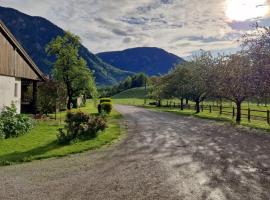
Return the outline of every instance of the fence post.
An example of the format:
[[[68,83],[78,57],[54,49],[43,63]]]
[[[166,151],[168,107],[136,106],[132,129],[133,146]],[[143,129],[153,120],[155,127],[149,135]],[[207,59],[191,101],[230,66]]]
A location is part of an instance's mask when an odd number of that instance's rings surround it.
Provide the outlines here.
[[[267,111],[267,121],[269,125],[270,123],[270,111],[268,109]]]
[[[249,123],[251,120],[251,116],[250,111],[251,113],[250,108],[248,108],[248,119]]]
[[[235,116],[235,107],[233,105],[233,119]]]
[[[222,115],[222,104],[220,107],[220,115]]]
[[[209,105],[209,112],[212,113],[212,107],[213,106]]]

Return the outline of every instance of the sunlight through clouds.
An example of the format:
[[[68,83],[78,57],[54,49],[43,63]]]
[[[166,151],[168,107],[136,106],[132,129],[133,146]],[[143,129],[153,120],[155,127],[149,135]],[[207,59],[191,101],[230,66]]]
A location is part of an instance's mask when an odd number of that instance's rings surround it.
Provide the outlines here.
[[[270,9],[268,3],[267,5],[267,0],[227,0],[226,4],[227,8],[226,9],[226,13],[227,17],[231,20],[242,21],[244,21],[249,19],[260,18],[264,17],[269,14]]]
[[[85,46],[95,53],[105,51],[120,50],[133,47],[142,46],[152,46],[159,47],[176,54],[180,56],[187,56],[201,48],[206,50],[221,51],[233,50],[239,46],[236,41],[241,34],[250,29],[250,26],[256,21],[266,24],[270,22],[268,17],[269,11],[269,1],[265,0],[157,0],[139,0],[135,1],[125,0],[57,0],[59,1],[49,0],[38,1],[34,0],[0,0],[0,6],[12,7],[30,15],[36,15],[44,17],[66,30],[69,30],[79,35],[82,39]]]

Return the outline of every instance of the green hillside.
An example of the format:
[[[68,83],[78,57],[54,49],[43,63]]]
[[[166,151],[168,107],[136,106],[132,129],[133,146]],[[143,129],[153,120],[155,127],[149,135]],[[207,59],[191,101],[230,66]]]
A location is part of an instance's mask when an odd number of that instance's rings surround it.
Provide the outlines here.
[[[146,92],[144,87],[139,87],[141,88],[134,88],[127,90],[124,91],[119,93],[112,97],[114,99],[129,99],[133,98],[140,99],[144,99],[147,94],[147,92]]]
[[[10,30],[21,44],[43,73],[50,74],[52,69],[52,63],[56,62],[54,56],[48,56],[45,50],[48,43],[53,39],[60,35],[64,35],[64,30],[46,19],[41,17],[36,17],[27,15],[14,9],[2,7],[0,5],[0,18]],[[96,81],[99,86],[108,85],[113,85],[126,78],[126,77],[134,75],[134,73],[118,69],[104,62],[85,47],[82,44],[80,49],[79,54],[87,62],[87,66],[93,71]]]

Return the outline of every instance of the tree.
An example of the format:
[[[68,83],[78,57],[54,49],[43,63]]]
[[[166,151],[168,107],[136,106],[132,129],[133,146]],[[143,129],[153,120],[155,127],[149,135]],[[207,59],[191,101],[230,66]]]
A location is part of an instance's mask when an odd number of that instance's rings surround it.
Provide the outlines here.
[[[188,71],[187,75],[186,73],[186,78],[187,82],[185,88],[185,95],[187,96],[196,103],[196,113],[200,113],[200,104],[206,97],[207,91],[207,83],[209,75],[209,70],[213,64],[213,60],[212,56],[210,52],[201,51],[199,55],[195,56],[192,60],[183,64],[183,68],[184,66]]]
[[[139,73],[139,74],[134,75],[136,76],[132,76],[131,88],[140,87],[144,86],[145,84],[146,79],[147,81],[147,76],[143,73]]]
[[[161,102],[162,100],[165,96],[163,86],[164,88],[164,85],[162,77],[155,76],[150,78],[150,84],[152,87],[151,86],[148,92],[148,96],[153,99],[154,99],[158,102],[158,106],[161,106]]]
[[[94,78],[92,73],[87,66],[86,62],[83,58],[79,56],[80,38],[76,36],[69,32],[65,32],[64,36],[59,36],[51,41],[46,48],[46,52],[51,56],[55,56],[56,60],[53,66],[52,74],[54,79],[64,84],[66,88],[67,92],[68,99],[67,104],[67,109],[71,109],[72,99],[77,97],[82,94],[85,94],[90,92],[92,97],[97,98],[97,91]]]
[[[164,93],[166,97],[172,98],[176,98],[180,99],[181,104],[180,105],[182,111],[184,108],[184,98],[188,98],[187,91],[188,81],[189,83],[188,76],[189,72],[188,68],[185,67],[185,64],[183,64],[178,66],[167,75],[163,77],[163,81],[162,81],[164,85],[163,89],[163,93]]]
[[[145,74],[141,73],[130,76],[129,75],[126,79],[115,85],[111,87],[107,87],[106,90],[106,94],[105,94],[103,89],[103,95],[104,93],[107,97],[112,96],[125,90],[137,87],[141,87],[145,86],[148,80],[148,78]]]
[[[249,59],[247,55],[239,53],[229,56],[223,56],[215,67],[215,70],[213,70],[214,75],[211,81],[216,94],[221,97],[232,101],[236,103],[237,111],[236,122],[240,124],[241,118],[241,104],[247,99],[253,96],[255,91],[254,82],[255,78],[254,77],[254,70]]]
[[[52,113],[59,109],[63,108],[66,103],[67,95],[66,96],[66,91],[64,85],[58,82],[50,80],[45,81],[47,82],[41,83],[38,87],[38,111],[42,113],[48,115],[48,113]]]
[[[248,55],[253,66],[256,70],[254,75],[256,76],[254,82],[254,83],[256,87],[256,97],[260,99],[266,99],[270,97],[270,86],[269,88],[270,82],[270,27],[262,27],[257,25],[259,24],[255,24],[255,30],[246,34],[244,34],[241,41],[243,50]]]

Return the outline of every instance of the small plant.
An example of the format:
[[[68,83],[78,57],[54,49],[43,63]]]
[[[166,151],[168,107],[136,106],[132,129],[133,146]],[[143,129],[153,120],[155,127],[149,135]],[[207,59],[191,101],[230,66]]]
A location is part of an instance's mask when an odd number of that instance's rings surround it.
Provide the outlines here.
[[[101,113],[110,114],[112,110],[112,104],[107,102],[105,102],[98,105],[98,110],[101,115]]]
[[[109,98],[101,98],[100,100],[100,104],[98,106],[98,112],[101,114],[110,114],[112,110],[112,106],[111,99]]]
[[[33,126],[30,118],[25,115],[21,114],[17,114],[16,106],[13,104],[12,103],[11,107],[5,107],[3,111],[0,113],[0,137],[3,138],[7,139],[8,138],[17,137],[28,132],[32,127]]]
[[[112,102],[110,98],[101,98],[100,100],[100,104],[107,102],[110,103]]]
[[[89,139],[94,138],[96,137],[99,131],[104,131],[107,126],[106,119],[102,117],[98,116],[89,115],[82,112],[73,113],[69,112],[68,114],[67,112],[66,121],[65,119],[66,124],[64,129],[59,129],[59,132],[57,136],[59,144],[68,144],[72,142],[72,141]]]

